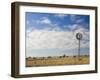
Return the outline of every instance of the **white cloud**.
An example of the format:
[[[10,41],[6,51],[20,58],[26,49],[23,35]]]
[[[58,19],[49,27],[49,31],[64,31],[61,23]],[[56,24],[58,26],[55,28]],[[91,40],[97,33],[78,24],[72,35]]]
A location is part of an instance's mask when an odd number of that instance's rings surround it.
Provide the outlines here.
[[[80,23],[84,21],[83,19],[80,19],[76,20],[76,23]]]
[[[89,33],[86,29],[82,28],[79,29],[74,32],[72,31],[65,31],[67,32],[61,31],[53,31],[39,30],[41,31],[36,30],[32,31],[29,35],[28,33],[28,37],[26,39],[26,44],[27,50],[30,49],[37,49],[52,48],[67,49],[73,49],[78,48],[78,40],[76,38],[76,34],[77,32],[81,32],[83,34],[83,38],[85,38],[89,39]],[[84,39],[82,42],[81,40],[81,48],[85,48],[89,46],[89,42],[84,43]]]
[[[53,23],[52,22],[48,17],[44,17],[39,20],[35,20],[37,21],[33,20],[33,23],[39,24],[43,24],[44,26],[43,25],[44,28],[39,30],[40,31],[44,30],[45,32],[45,30],[48,31],[61,31],[61,28],[57,25],[59,24]],[[39,31],[33,27],[35,26],[30,26],[32,27],[28,27],[27,31],[26,29],[27,34],[29,34],[33,31]],[[47,27],[45,27],[45,26],[46,26]]]
[[[70,20],[73,22],[78,24],[83,22],[84,20],[84,19],[79,17],[79,16],[74,15],[70,15]]]
[[[44,29],[44,30],[51,31],[51,30],[54,31],[60,31],[61,30],[58,26],[57,24],[47,24],[45,28]]]
[[[68,15],[64,14],[58,14],[53,16],[58,17],[62,19],[66,16]]]
[[[40,23],[47,24],[52,24],[51,20],[47,17],[43,17],[40,21]]]
[[[79,26],[78,29],[77,28],[74,32],[75,34],[78,33],[82,33],[85,37],[86,33],[89,33],[88,29],[86,29],[81,26]]]
[[[71,30],[74,30],[80,27],[78,24],[73,24],[75,25],[69,25],[65,27],[67,27]]]
[[[45,24],[43,25],[47,27],[44,28],[44,30],[51,31],[51,30],[54,31],[60,31],[61,30],[59,26],[58,28],[58,24],[54,23],[52,23],[52,22],[48,17],[44,17],[37,21],[38,23],[39,24]]]

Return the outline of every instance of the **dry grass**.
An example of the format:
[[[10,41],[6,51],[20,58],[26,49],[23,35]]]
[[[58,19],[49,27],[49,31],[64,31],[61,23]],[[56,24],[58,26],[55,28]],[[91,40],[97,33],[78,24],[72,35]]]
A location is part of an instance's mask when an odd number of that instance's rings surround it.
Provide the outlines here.
[[[60,57],[52,58],[54,57],[50,58],[44,58],[42,59],[43,58],[39,59],[35,58],[37,59],[31,58],[32,59],[26,58],[26,67],[34,67],[39,66],[37,67],[42,66],[50,66],[63,65],[76,65],[89,64],[89,56],[80,56],[80,58],[76,56],[72,57],[73,56],[67,56],[69,57],[64,57],[58,58]]]

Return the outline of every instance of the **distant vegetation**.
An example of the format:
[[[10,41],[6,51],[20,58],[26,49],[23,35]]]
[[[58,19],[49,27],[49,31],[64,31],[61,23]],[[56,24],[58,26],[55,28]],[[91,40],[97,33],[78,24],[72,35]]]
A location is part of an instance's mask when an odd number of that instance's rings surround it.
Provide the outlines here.
[[[27,57],[26,59],[32,60],[35,59],[47,59],[52,58],[50,59],[55,58],[59,58],[72,57],[77,57],[79,56],[66,56],[65,54],[61,56],[56,56],[52,57],[54,56],[42,57]],[[89,57],[89,55],[81,55],[80,57]]]

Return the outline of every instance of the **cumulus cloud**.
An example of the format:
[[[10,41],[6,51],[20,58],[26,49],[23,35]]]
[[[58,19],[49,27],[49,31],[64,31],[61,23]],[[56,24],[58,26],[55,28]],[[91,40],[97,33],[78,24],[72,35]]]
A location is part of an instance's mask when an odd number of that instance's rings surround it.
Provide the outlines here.
[[[86,29],[82,28],[81,28],[77,30],[73,32],[74,31],[64,31],[66,32],[62,31],[52,31],[40,30],[42,31],[35,30],[33,31],[29,34],[27,35],[30,37],[26,37],[26,47],[30,49],[37,49],[52,48],[67,49],[73,49],[78,48],[78,40],[76,38],[76,33],[81,32],[83,35],[83,40],[81,42],[81,48],[85,48],[89,46],[89,41],[84,42],[84,38],[85,39],[89,40],[89,33]]]

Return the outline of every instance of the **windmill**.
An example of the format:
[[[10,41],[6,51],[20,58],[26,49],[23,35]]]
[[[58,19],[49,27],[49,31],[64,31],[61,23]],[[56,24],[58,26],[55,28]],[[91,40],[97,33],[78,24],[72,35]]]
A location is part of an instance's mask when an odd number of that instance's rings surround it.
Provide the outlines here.
[[[82,38],[82,34],[80,33],[76,33],[76,39],[77,39],[79,43],[78,48],[78,55],[80,61],[80,41]]]

